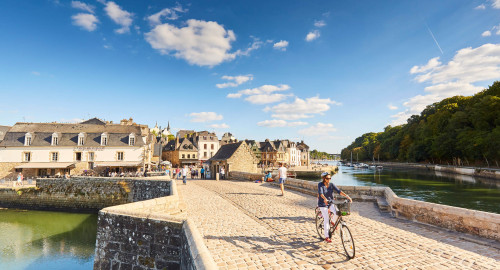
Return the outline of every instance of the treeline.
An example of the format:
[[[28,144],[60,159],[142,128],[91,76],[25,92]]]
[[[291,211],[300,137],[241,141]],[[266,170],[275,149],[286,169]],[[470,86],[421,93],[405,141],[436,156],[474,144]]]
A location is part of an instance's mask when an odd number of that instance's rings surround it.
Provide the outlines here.
[[[466,165],[478,165],[497,166],[500,161],[500,82],[497,81],[490,87],[472,96],[456,96],[442,100],[426,107],[420,115],[412,115],[405,124],[393,127],[388,125],[383,132],[375,133],[367,133],[355,139],[355,141],[341,152],[341,158],[349,160],[352,152],[355,161],[357,155],[360,161],[371,160],[409,162],[427,162],[443,164]]]
[[[333,154],[329,154],[325,152],[323,152],[316,150],[312,150],[310,153],[310,158],[313,159],[325,159],[332,160],[334,159],[334,155]]]

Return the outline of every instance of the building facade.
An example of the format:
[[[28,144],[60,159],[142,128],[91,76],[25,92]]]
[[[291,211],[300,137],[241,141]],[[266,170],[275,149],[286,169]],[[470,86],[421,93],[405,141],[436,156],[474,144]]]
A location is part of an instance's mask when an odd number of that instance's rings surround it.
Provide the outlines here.
[[[165,147],[163,148],[162,159],[171,162],[172,166],[176,167],[180,167],[186,165],[195,165],[199,164],[198,157],[198,149],[194,143],[188,138],[181,138],[177,137],[175,140],[169,141]]]
[[[236,143],[232,143],[223,145],[215,155],[206,162],[204,164],[208,165],[213,179],[216,173],[220,172],[221,168],[224,168],[226,175],[230,175],[232,171],[255,173],[259,172],[257,164],[259,163],[258,159],[254,156],[252,151],[245,141],[243,141]]]
[[[120,124],[114,124],[94,118],[77,124],[49,123],[17,123],[7,131],[3,140],[0,144],[0,178],[12,177],[21,171],[26,177],[54,176],[61,175],[67,172],[74,175],[80,175],[86,171],[90,171],[99,174],[105,171],[134,171],[147,168],[151,158],[151,136],[147,126],[135,124],[132,119],[122,120]]]

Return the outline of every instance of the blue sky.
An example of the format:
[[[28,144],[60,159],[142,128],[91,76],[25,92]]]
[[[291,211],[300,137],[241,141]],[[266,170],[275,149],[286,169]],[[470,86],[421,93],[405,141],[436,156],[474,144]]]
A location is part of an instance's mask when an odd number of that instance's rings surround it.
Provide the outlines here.
[[[462,1],[179,1],[152,0],[108,1],[2,0],[0,4],[0,108],[0,125],[12,125],[16,122],[68,122],[95,117],[115,121],[132,116],[137,123],[166,126],[168,120],[174,129],[214,130],[219,134],[230,130],[237,138],[305,140],[311,147],[337,154],[361,133],[382,131],[385,126],[403,123],[412,114],[418,114],[426,105],[453,95],[471,95],[500,79],[500,0]]]

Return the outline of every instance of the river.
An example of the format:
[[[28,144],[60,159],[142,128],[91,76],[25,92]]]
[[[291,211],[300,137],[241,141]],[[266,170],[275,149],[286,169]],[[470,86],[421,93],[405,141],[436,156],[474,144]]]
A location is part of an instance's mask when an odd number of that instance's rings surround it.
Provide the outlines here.
[[[500,213],[500,181],[492,179],[480,179],[469,176],[452,174],[447,174],[435,171],[384,168],[383,170],[365,169],[354,169],[353,167],[339,166],[339,172],[331,178],[336,185],[365,186],[388,186],[400,197],[453,206],[496,213]],[[325,162],[335,166],[337,162]]]
[[[93,268],[93,262],[97,228],[97,214],[84,214],[40,211],[5,209],[0,209],[0,269],[55,269],[88,270]]]

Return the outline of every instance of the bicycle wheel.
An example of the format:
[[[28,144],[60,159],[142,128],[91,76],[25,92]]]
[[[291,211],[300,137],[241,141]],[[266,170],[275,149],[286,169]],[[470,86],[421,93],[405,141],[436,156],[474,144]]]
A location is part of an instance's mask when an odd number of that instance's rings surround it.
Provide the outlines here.
[[[355,247],[354,240],[351,233],[349,229],[346,225],[342,224],[341,223],[341,228],[340,233],[341,239],[345,252],[349,259],[351,259],[355,257]]]
[[[324,239],[324,219],[320,210],[319,212],[319,209],[316,209],[316,215],[315,219],[316,225],[316,230],[318,234],[318,236],[322,239]]]

